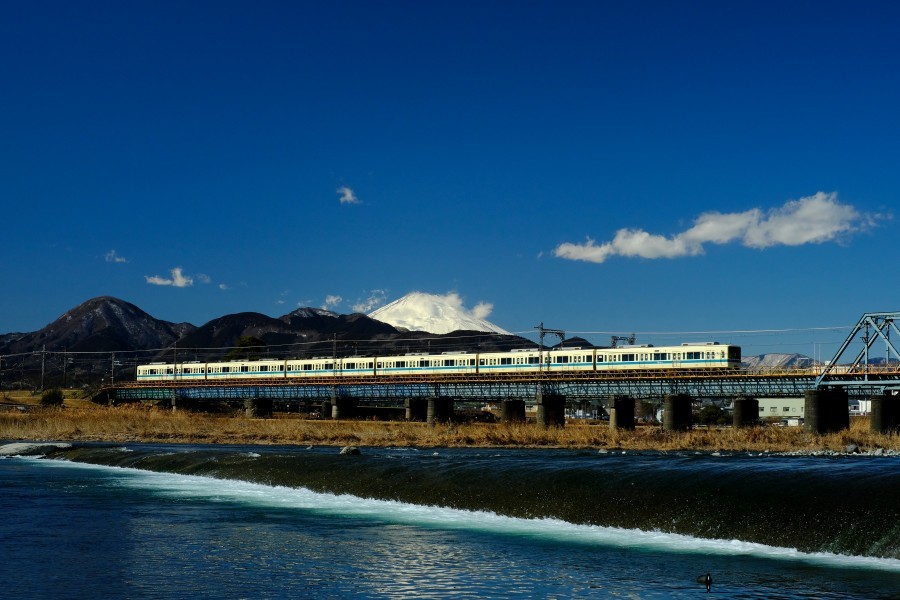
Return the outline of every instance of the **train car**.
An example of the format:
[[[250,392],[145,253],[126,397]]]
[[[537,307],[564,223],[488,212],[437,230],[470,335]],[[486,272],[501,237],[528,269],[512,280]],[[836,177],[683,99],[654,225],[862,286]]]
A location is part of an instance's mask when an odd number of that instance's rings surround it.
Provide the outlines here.
[[[519,349],[506,352],[478,353],[478,374],[502,373],[524,373],[537,372],[540,366],[541,354],[537,348]]]
[[[375,375],[376,357],[353,356],[342,358],[336,360],[336,371],[339,376],[352,377],[371,376]]]
[[[268,379],[285,377],[285,360],[278,360],[267,359],[263,360],[249,360],[207,363],[206,368],[207,373],[206,379],[210,381],[229,379]]]
[[[336,376],[340,375],[339,360],[329,357],[317,357],[310,359],[288,359],[285,361],[286,365],[286,378],[327,377]]]
[[[595,370],[595,349],[585,349],[578,347],[571,348],[560,348],[544,353],[550,358],[545,358],[550,372],[560,372],[591,371]]]
[[[741,359],[740,347],[731,345],[721,345],[717,342],[704,342],[702,343],[684,343],[678,346],[655,347],[651,345],[637,345],[597,350],[596,355],[597,370],[681,369],[710,368],[739,368]]]
[[[136,369],[136,381],[164,381],[174,379],[174,374],[173,365],[162,362],[156,362],[143,365],[138,365]]]
[[[461,374],[477,372],[477,354],[471,354],[467,352],[446,352],[439,355],[433,354],[408,354],[400,356],[386,356],[378,357],[376,361],[376,373],[380,376],[389,376],[431,374]]]

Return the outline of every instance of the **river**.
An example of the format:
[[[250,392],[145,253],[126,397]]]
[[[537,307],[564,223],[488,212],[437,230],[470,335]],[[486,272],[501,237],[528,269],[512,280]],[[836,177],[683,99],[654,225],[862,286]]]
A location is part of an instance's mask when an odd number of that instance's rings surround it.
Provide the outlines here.
[[[541,597],[678,598],[706,592],[698,578],[711,573],[711,593],[730,598],[897,598],[900,591],[900,458],[861,456],[786,456],[763,454],[656,453],[541,450],[361,448],[361,455],[342,455],[332,447],[80,444],[43,455],[0,458],[0,536],[4,550],[0,573],[5,598],[480,598]]]

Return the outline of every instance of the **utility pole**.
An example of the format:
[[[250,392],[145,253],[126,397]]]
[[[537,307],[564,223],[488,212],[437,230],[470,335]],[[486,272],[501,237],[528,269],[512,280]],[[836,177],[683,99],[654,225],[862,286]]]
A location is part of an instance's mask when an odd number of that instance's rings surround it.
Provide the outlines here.
[[[544,327],[543,322],[540,322],[539,326],[533,327],[539,331],[539,358],[540,362],[539,367],[539,373],[543,368],[543,364],[544,338],[546,334],[552,334],[558,336],[561,344],[565,338],[565,330],[549,329]]]
[[[615,335],[611,336],[611,347],[616,349],[618,341],[628,342],[626,343],[632,346],[636,344],[636,337],[634,333],[629,336],[617,336]]]
[[[177,389],[175,383],[176,385],[177,371],[177,341],[173,343],[173,375],[172,398],[172,409],[174,413],[176,409]]]
[[[40,392],[44,392],[44,384],[45,366],[46,350],[46,346],[44,345],[42,346],[41,357],[42,357],[41,362],[41,377]]]

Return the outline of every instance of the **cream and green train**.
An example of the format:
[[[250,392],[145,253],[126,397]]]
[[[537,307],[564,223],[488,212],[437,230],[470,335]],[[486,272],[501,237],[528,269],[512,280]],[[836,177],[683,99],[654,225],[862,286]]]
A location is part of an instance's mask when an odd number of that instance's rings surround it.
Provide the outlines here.
[[[321,377],[397,377],[433,374],[520,374],[583,371],[596,372],[636,370],[737,369],[741,362],[741,350],[739,346],[720,344],[716,341],[661,347],[640,345],[611,348],[566,348],[540,351],[536,348],[498,352],[477,353],[457,352],[370,357],[271,359],[221,362],[206,362],[151,363],[137,366],[137,381],[193,380],[216,381],[234,379],[297,379]]]

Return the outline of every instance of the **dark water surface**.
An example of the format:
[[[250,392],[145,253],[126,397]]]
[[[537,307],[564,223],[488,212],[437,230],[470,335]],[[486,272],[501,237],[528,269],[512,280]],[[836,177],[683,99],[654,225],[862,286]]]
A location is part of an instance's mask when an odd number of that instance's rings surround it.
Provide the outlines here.
[[[0,590],[9,598],[169,598],[188,597],[281,598],[362,597],[387,598],[616,597],[641,598],[693,597],[705,591],[696,578],[709,571],[714,578],[712,593],[727,598],[900,598],[900,459],[889,457],[712,456],[708,454],[604,454],[555,450],[362,449],[362,456],[342,456],[333,448],[130,445],[123,447],[88,445],[49,454],[46,458],[14,457],[0,459]]]

